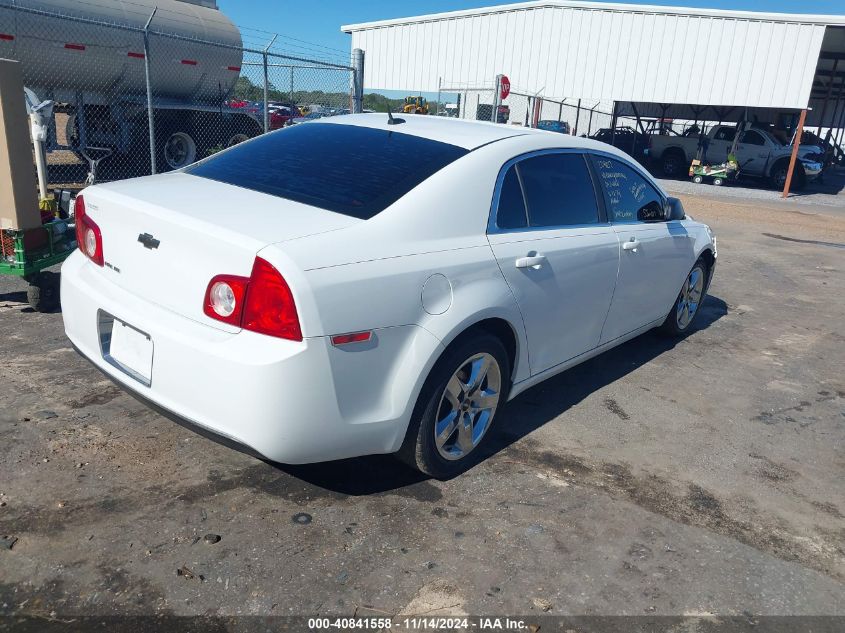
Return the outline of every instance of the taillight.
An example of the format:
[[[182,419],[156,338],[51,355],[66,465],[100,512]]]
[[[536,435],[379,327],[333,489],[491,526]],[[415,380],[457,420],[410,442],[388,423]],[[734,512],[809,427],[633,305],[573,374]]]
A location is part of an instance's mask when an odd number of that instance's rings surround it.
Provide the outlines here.
[[[218,275],[210,281],[206,290],[204,302],[204,313],[211,318],[252,331],[263,334],[296,341],[303,340],[297,311],[291,291],[282,275],[266,260],[256,257],[250,278],[228,275]]]
[[[74,213],[74,217],[76,229],[76,238],[78,247],[89,259],[99,266],[104,266],[103,244],[102,235],[99,226],[87,215],[83,196],[80,195],[75,198]]]

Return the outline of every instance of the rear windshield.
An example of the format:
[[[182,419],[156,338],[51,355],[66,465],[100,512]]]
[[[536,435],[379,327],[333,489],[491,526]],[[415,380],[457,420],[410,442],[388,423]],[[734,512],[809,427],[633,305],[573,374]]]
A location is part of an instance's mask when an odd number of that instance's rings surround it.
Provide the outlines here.
[[[442,168],[466,154],[469,150],[449,144],[396,132],[342,124],[307,123],[264,135],[186,169],[187,173],[318,207],[361,219],[373,217]]]

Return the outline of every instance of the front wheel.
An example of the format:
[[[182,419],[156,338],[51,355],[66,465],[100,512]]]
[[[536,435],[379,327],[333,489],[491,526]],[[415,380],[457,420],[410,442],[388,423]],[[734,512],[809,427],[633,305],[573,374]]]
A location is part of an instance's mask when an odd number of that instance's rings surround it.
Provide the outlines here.
[[[704,259],[699,259],[695,264],[685,279],[680,292],[672,309],[661,327],[663,332],[672,336],[682,336],[690,331],[704,301],[706,297],[706,286],[708,271],[708,267]]]
[[[504,404],[510,379],[510,364],[504,347],[499,339],[487,333],[478,333],[449,348],[431,371],[421,391],[405,441],[399,453],[399,458],[420,471],[435,478],[447,478],[458,474],[473,465],[479,454],[478,448],[488,435],[498,408]]]

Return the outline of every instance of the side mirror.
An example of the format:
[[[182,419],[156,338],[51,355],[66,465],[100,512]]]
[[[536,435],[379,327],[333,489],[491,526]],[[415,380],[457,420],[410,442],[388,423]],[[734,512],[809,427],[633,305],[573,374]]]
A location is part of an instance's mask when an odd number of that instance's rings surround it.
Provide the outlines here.
[[[666,215],[665,219],[668,221],[678,220],[682,220],[686,218],[686,215],[681,201],[677,198],[669,197],[666,202]]]

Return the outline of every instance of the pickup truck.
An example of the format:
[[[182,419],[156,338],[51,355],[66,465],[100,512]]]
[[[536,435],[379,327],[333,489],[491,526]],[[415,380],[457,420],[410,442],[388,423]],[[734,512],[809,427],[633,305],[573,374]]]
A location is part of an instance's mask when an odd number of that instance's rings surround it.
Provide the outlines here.
[[[715,125],[703,139],[696,133],[681,135],[675,133],[651,135],[648,153],[667,177],[679,177],[686,173],[691,162],[696,156],[701,141],[706,145],[706,154],[701,157],[703,161],[715,164],[723,162],[731,148],[737,130],[736,126]],[[765,178],[775,189],[782,189],[785,182],[792,150],[792,146],[783,145],[766,130],[761,128],[751,127],[743,131],[736,148],[736,155],[741,175]],[[793,186],[798,189],[818,177],[823,167],[822,151],[819,147],[802,145],[799,149],[799,157],[793,178]]]

